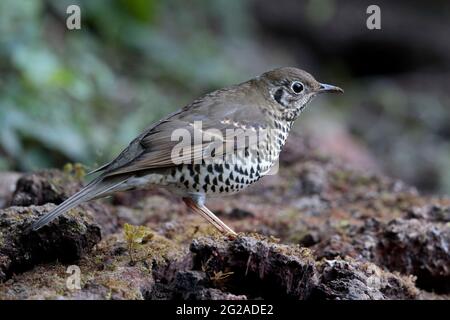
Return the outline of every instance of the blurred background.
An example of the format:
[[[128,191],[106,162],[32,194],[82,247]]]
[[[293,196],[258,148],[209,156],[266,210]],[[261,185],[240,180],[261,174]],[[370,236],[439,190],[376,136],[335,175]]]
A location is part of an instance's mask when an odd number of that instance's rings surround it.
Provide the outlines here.
[[[397,1],[327,0],[302,1],[296,0],[199,1],[115,0],[26,1],[2,0],[0,4],[0,171],[26,171],[51,167],[61,167],[68,162],[81,162],[90,169],[112,158],[147,125],[186,104],[202,94],[220,87],[244,81],[270,69],[281,66],[297,66],[310,72],[320,81],[345,88],[345,95],[318,98],[296,123],[296,130],[315,137],[323,147],[343,156],[354,154],[369,167],[405,181],[428,193],[450,194],[450,2],[446,0],[425,1],[401,0]],[[66,7],[75,3],[81,7],[81,30],[67,30],[66,25]],[[366,9],[372,3],[381,7],[381,30],[368,30],[366,26]]]

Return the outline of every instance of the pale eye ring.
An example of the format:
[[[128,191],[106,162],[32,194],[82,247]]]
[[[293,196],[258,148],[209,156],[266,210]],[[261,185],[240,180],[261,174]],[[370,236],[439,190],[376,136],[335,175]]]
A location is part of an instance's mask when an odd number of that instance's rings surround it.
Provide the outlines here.
[[[300,82],[298,81],[294,81],[293,83],[292,81],[291,87],[292,91],[296,94],[300,94],[304,89],[304,85]]]

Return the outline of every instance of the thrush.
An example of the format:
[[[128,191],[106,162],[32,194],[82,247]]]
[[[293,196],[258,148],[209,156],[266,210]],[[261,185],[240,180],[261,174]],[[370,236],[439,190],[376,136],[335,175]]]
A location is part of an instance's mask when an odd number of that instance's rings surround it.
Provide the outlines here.
[[[37,230],[71,209],[83,202],[108,196],[116,192],[144,188],[153,185],[163,186],[179,195],[190,208],[202,216],[222,233],[234,235],[237,234],[205,206],[205,199],[210,196],[219,196],[239,192],[266,175],[277,160],[294,122],[313,97],[324,92],[344,92],[339,87],[319,83],[308,73],[297,68],[287,67],[275,69],[243,83],[214,91],[205,95],[148,127],[125,148],[115,159],[94,171],[98,176],[83,188],[33,224],[32,229]]]

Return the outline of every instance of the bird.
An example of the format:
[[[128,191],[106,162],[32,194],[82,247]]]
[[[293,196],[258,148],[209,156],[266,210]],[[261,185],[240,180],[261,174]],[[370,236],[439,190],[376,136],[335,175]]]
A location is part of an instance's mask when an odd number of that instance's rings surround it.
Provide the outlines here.
[[[84,202],[109,196],[116,192],[147,188],[154,185],[165,187],[175,194],[180,196],[188,207],[203,217],[223,234],[233,236],[238,234],[205,206],[207,197],[221,196],[240,192],[266,175],[277,161],[294,122],[313,98],[322,93],[343,93],[342,89],[336,86],[318,82],[312,75],[301,69],[293,67],[283,67],[268,71],[250,80],[208,93],[146,128],[112,161],[89,173],[99,175],[83,188],[33,223],[32,230],[38,230],[69,210]]]

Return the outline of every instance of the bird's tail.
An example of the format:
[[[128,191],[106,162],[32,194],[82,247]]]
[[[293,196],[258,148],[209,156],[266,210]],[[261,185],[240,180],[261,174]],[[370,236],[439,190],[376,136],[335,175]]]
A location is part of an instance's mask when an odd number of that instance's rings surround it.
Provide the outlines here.
[[[120,185],[124,183],[127,179],[117,179],[103,180],[102,177],[98,177],[82,189],[63,202],[54,209],[32,224],[32,230],[38,230],[69,210],[75,207],[84,202],[91,200],[95,198],[99,198],[107,195],[113,191],[120,189]]]

